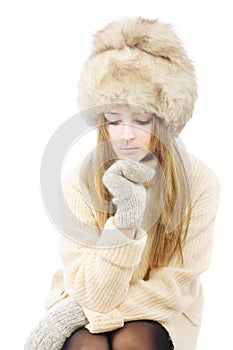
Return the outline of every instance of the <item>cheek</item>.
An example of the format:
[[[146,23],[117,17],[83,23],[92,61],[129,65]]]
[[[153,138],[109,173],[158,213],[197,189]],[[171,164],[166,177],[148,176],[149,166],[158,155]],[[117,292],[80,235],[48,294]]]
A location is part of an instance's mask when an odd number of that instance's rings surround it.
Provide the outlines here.
[[[137,140],[138,139],[143,146],[148,147],[150,145],[151,139],[151,134],[150,132],[142,131],[138,134]]]
[[[118,139],[120,134],[119,129],[120,128],[114,127],[109,126],[107,129],[107,131],[109,139]]]
[[[108,130],[108,135],[110,140],[118,140],[122,139],[122,129],[121,125],[113,125],[115,126],[109,125]]]

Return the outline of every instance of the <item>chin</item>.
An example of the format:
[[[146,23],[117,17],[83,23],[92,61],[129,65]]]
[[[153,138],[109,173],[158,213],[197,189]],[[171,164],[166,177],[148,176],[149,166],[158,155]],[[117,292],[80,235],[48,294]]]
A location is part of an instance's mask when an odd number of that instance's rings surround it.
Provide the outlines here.
[[[123,154],[119,155],[119,159],[126,159],[136,161],[138,162],[142,160],[145,156],[146,155],[138,155],[134,154],[136,155],[128,154],[124,154],[122,155]]]

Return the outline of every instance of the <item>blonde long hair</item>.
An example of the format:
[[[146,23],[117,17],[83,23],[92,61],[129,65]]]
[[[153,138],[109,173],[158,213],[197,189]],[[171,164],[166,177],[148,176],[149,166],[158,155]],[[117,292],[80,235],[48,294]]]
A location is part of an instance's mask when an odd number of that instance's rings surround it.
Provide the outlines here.
[[[175,140],[161,118],[154,116],[152,124],[152,131],[150,150],[158,161],[160,166],[158,170],[151,186],[150,198],[151,198],[145,211],[145,218],[142,222],[150,222],[151,226],[147,232],[152,237],[152,241],[150,253],[150,264],[148,272],[153,268],[166,266],[177,251],[182,264],[183,260],[182,248],[187,234],[191,212],[190,197],[190,187],[189,176],[179,149]],[[102,180],[103,174],[110,165],[116,161],[117,157],[112,148],[109,139],[104,119],[104,114],[102,113],[99,119],[97,142],[97,149],[92,153],[86,166],[85,176],[84,181],[91,194],[95,209],[99,228],[102,229],[107,219],[114,214],[111,195],[104,186]],[[96,177],[94,182],[93,173]],[[104,201],[99,201],[101,197]]]

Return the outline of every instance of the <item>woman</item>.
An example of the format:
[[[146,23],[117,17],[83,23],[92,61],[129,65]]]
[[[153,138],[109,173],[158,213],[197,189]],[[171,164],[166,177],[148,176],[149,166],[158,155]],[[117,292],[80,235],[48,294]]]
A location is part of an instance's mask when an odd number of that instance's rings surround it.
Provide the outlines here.
[[[199,275],[209,267],[211,253],[213,226],[219,199],[219,183],[213,172],[194,157],[187,154],[177,141],[177,136],[191,116],[196,96],[196,85],[194,69],[179,40],[168,25],[152,20],[133,18],[112,23],[96,34],[91,57],[84,65],[79,84],[79,105],[89,123],[97,126],[98,146],[72,174],[64,185],[64,193],[68,206],[81,223],[76,237],[64,237],[61,242],[60,252],[65,268],[55,274],[47,305],[50,311],[47,317],[32,334],[25,348],[34,342],[34,349],[47,349],[50,337],[50,349],[76,350],[81,349],[136,349],[195,350],[201,319],[203,296]],[[38,339],[43,339],[45,346],[39,348]]]

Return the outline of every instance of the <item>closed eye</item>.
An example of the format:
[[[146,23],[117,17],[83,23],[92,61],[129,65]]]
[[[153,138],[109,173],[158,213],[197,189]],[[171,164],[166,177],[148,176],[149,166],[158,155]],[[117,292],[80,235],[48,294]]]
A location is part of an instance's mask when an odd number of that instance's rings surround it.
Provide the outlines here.
[[[113,120],[107,120],[106,118],[106,123],[109,125],[118,125],[122,122],[120,120],[116,120],[112,121]],[[147,125],[151,123],[151,120],[136,120],[135,122],[140,125]]]
[[[151,119],[149,120],[136,120],[136,122],[140,125],[146,125],[151,123]]]
[[[109,125],[119,125],[120,121],[116,120],[116,121],[107,120],[106,118],[106,123]]]

